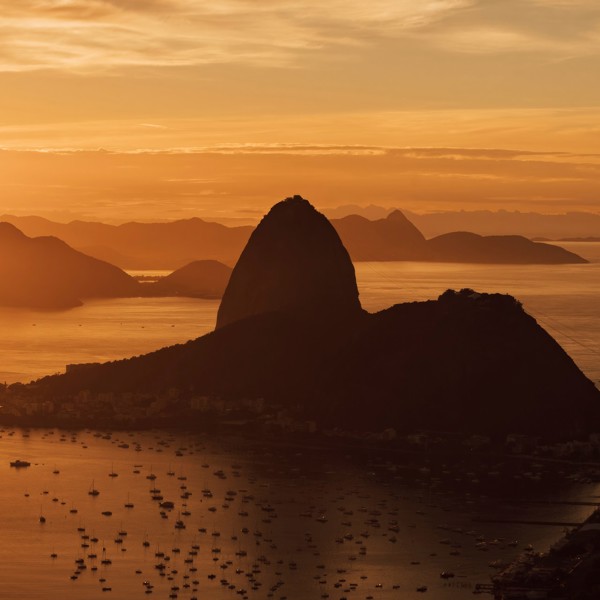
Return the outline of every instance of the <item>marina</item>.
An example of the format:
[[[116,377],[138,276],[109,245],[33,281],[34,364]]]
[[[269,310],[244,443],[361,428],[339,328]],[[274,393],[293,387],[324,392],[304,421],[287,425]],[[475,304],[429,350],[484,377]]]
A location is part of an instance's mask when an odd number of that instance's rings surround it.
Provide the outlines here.
[[[8,598],[58,599],[68,594],[94,599],[112,592],[115,597],[136,598],[152,594],[160,598],[336,598],[395,599],[400,590],[403,598],[461,598],[491,581],[491,575],[530,548],[545,549],[555,542],[559,530],[555,522],[580,523],[591,514],[593,499],[600,491],[589,470],[573,481],[574,466],[557,469],[535,463],[490,457],[435,457],[386,454],[384,449],[331,448],[325,455],[320,445],[164,432],[115,432],[3,429],[0,441],[0,467],[7,489],[0,499],[1,525],[7,539],[19,536],[18,550],[5,545],[0,549],[0,560],[11,565],[11,576],[2,584]],[[28,458],[32,467],[22,470],[10,469],[9,458],[17,455]],[[551,488],[556,504],[539,504]],[[35,570],[38,583],[31,588],[28,575]],[[533,469],[537,478],[523,477],[523,472]],[[529,503],[511,501],[516,492]]]

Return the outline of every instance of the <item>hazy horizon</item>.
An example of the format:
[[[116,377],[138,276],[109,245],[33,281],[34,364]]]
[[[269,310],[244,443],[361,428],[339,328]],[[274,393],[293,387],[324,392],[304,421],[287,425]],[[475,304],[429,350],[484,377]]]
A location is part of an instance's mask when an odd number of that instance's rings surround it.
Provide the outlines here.
[[[600,211],[600,151],[597,124],[600,120],[600,82],[590,75],[600,68],[600,6],[593,0],[506,0],[498,3],[479,0],[379,0],[367,7],[355,0],[323,5],[313,0],[256,3],[240,0],[213,5],[177,0],[142,3],[58,0],[12,2],[2,1],[5,37],[0,42],[0,83],[5,92],[0,99],[0,187],[2,212],[97,220],[169,220],[204,214],[226,219],[254,219],[278,200],[298,192],[322,209],[347,204],[375,204],[419,212],[478,208],[544,212]]]
[[[500,209],[479,209],[475,208],[465,209],[457,208],[453,210],[447,209],[414,211],[402,208],[402,206],[383,206],[376,204],[343,204],[335,206],[314,206],[330,219],[337,219],[352,215],[357,215],[372,220],[385,219],[391,212],[400,211],[409,217],[442,217],[449,215],[453,217],[460,216],[471,217],[481,215],[487,217],[497,216],[550,217],[587,216],[587,215],[600,216],[600,211],[572,210],[560,210],[551,212],[498,208]],[[0,214],[0,220],[15,217],[19,219],[40,218],[59,224],[65,225],[78,221],[98,223],[117,226],[132,222],[149,224],[154,223],[171,223],[175,221],[194,219],[200,219],[208,222],[219,223],[229,227],[244,226],[248,225],[255,226],[265,215],[225,216],[214,213],[206,213],[199,209],[197,214],[192,214],[179,218],[145,218],[141,215],[134,219],[122,219],[117,215],[113,218],[104,219],[97,217],[53,211],[35,213],[24,210],[17,210]]]

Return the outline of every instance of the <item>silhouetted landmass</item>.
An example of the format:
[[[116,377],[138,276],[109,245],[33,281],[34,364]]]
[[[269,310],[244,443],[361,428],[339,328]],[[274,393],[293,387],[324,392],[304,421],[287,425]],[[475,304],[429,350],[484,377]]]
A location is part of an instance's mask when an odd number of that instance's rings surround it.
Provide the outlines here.
[[[396,210],[389,214],[386,218],[375,220],[369,220],[356,214],[332,221],[334,226],[347,248],[350,255],[354,261],[425,260],[427,256],[426,248],[427,242],[422,234],[400,211]]]
[[[570,237],[600,237],[600,214],[588,212],[571,212],[563,214],[544,214],[540,213],[500,210],[496,211],[482,210],[470,211],[462,210],[460,211],[442,211],[434,213],[420,214],[406,211],[407,216],[428,238],[455,231],[469,231],[484,235],[519,235],[529,238],[535,238],[558,239]]]
[[[570,212],[562,214],[548,214],[529,212],[498,210],[462,210],[458,211],[440,211],[423,214],[405,210],[406,215],[428,238],[456,231],[468,231],[483,235],[518,235],[537,240],[569,241],[581,238],[596,238],[600,242],[600,214],[589,212]],[[323,210],[330,219],[339,219],[351,215],[359,215],[372,220],[384,218],[395,209],[374,205],[365,206],[351,205],[345,205]]]
[[[180,296],[202,298],[221,298],[227,286],[231,275],[232,269],[220,262],[211,260],[195,261],[152,283],[142,285],[146,295],[167,296]]]
[[[58,309],[73,307],[81,304],[83,298],[120,297],[135,295],[139,284],[119,268],[76,251],[59,239],[52,237],[29,238],[10,223],[0,223],[0,304],[7,306]]]
[[[127,223],[117,226],[95,222],[75,221],[65,224],[57,223],[38,217],[15,217],[4,215],[1,219],[12,223],[31,236],[50,235],[57,236],[73,247],[84,250],[91,255],[109,260],[123,269],[177,269],[196,260],[215,260],[232,264],[237,260],[253,229],[251,226],[229,227],[197,218],[161,223]]]
[[[454,232],[439,236],[427,241],[427,249],[432,260],[439,262],[466,262],[492,264],[553,264],[588,263],[585,259],[556,245],[539,243],[520,236],[482,236],[467,232]]]
[[[217,328],[250,316],[279,310],[296,314],[310,315],[314,318],[338,318],[361,313],[353,264],[337,233],[325,216],[318,212],[303,198],[296,196],[275,205],[256,228],[235,267],[218,311]]]
[[[118,267],[76,251],[64,242],[54,237],[28,237],[11,224],[0,222],[0,305],[8,306],[54,310],[66,309],[81,305],[84,299],[94,298],[183,296],[201,298],[220,298],[226,288],[232,269],[217,261],[195,261],[153,283],[141,284]]]
[[[60,224],[36,217],[4,217],[30,235],[56,235],[72,246],[91,255],[128,269],[176,269],[195,260],[213,260],[233,264],[239,257],[253,230],[250,226],[232,228],[195,218],[167,223],[129,223],[118,226],[78,221],[67,224]],[[577,263],[586,261],[575,254],[548,244],[537,244],[517,235],[484,237],[456,232],[449,238],[427,240],[415,225],[397,209],[384,218],[369,220],[362,216],[352,215],[330,221],[338,232],[353,261],[450,261],[461,262],[531,264]]]
[[[447,291],[436,301],[400,304],[373,315],[360,310],[351,266],[333,229],[305,200],[295,197],[274,206],[253,235],[233,275],[226,294],[228,305],[220,314],[220,328],[201,338],[133,359],[69,369],[68,374],[44,378],[27,389],[36,396],[76,397],[81,391],[160,394],[175,388],[191,395],[228,399],[263,398],[270,404],[282,406],[299,419],[315,419],[323,426],[370,430],[394,429],[407,432],[419,428],[504,435],[509,432],[533,433],[549,437],[570,438],[599,427],[600,393],[549,334],[510,296],[477,293],[472,290]],[[278,294],[277,279],[287,264],[279,256],[289,257],[292,273],[307,287],[295,303],[288,296],[299,284],[290,279],[283,281],[284,291]],[[321,274],[312,279],[298,271],[307,269],[331,276],[340,290],[322,286]],[[255,296],[248,295],[253,283],[266,288]],[[300,234],[284,236],[298,224]],[[317,310],[319,294],[323,293],[323,310]]]
[[[421,233],[401,212],[396,210],[383,219],[371,221],[359,216],[349,216],[333,222],[354,261],[412,261],[505,264],[554,264],[587,263],[585,259],[556,245],[538,243],[521,236],[481,236],[477,234],[465,232],[455,232],[446,234],[427,240]]]

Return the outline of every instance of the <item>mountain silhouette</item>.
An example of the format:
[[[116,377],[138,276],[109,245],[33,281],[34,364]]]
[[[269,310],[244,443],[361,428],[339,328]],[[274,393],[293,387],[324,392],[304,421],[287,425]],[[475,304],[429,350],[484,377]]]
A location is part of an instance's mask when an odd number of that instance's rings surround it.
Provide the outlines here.
[[[252,234],[233,271],[218,311],[217,328],[253,315],[277,311],[282,311],[294,314],[311,314],[312,318],[324,319],[359,314],[361,310],[353,264],[337,233],[325,216],[320,213],[306,200],[299,196],[293,196],[275,205],[263,219]]]
[[[220,262],[211,260],[203,260],[190,263],[153,283],[143,285],[148,295],[167,296],[179,296],[203,298],[221,298],[226,288],[231,275],[232,269]]]
[[[490,264],[549,264],[584,263],[588,261],[558,246],[534,242],[522,236],[482,236],[467,232],[454,232],[438,236],[427,241],[427,249],[429,257],[433,260],[440,262],[466,262]]]
[[[178,269],[196,260],[216,260],[234,265],[254,228],[248,226],[230,227],[196,218],[160,223],[141,223],[133,222],[116,225],[84,221],[73,221],[67,224],[57,223],[38,217],[17,217],[5,215],[1,219],[12,223],[31,236],[57,236],[71,246],[94,257],[111,262],[123,269]]]
[[[453,232],[441,235],[428,240],[401,211],[395,210],[385,218],[372,221],[356,215],[351,215],[332,222],[344,242],[353,261],[417,261],[495,264],[568,264],[587,263],[585,259],[558,246],[534,242],[522,236],[484,236],[467,232]]]
[[[0,304],[9,306],[54,309],[70,308],[81,304],[82,298],[122,297],[135,295],[138,285],[136,281],[117,267],[83,254],[69,247],[65,242],[53,237],[30,238],[9,223],[0,223]]]
[[[426,240],[422,234],[404,215],[401,211],[395,210],[384,219],[370,220],[358,215],[350,215],[332,222],[348,250],[350,255],[354,261],[422,260],[426,254]]]
[[[361,431],[391,428],[411,432],[418,428],[485,433],[500,437],[510,432],[539,434],[545,437],[570,438],[599,428],[600,391],[587,379],[560,346],[511,296],[478,293],[472,290],[447,291],[435,301],[400,304],[372,315],[360,309],[353,271],[341,243],[326,220],[304,200],[296,196],[276,205],[259,226],[234,270],[224,300],[219,326],[214,332],[192,341],[127,360],[70,370],[67,374],[42,378],[30,390],[35,397],[76,396],[81,390],[159,394],[176,387],[188,394],[226,398],[265,398],[269,406],[284,408],[299,419],[315,419],[320,425]],[[334,285],[322,286],[325,275],[332,277]],[[339,324],[329,328],[329,318]]]
[[[76,221],[66,224],[55,223],[39,217],[25,217],[3,216],[4,220],[11,222],[31,236],[49,235],[56,236],[84,253],[127,269],[177,269],[195,260],[217,260],[231,265],[237,261],[253,230],[250,226],[230,227],[196,218],[163,223],[126,223],[118,226],[91,222]],[[498,236],[482,237],[474,234],[450,233],[428,240],[401,211],[396,210],[384,218],[370,220],[358,215],[351,215],[331,221],[353,261],[439,261],[528,264],[559,264],[587,262],[579,256],[556,246],[534,242],[519,236]]]

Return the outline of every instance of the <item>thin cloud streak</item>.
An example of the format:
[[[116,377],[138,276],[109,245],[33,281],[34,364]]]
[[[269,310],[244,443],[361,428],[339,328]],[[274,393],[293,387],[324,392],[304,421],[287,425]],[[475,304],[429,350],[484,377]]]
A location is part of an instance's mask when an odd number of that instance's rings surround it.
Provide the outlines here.
[[[391,34],[423,27],[454,11],[471,5],[473,0],[425,0],[416,4],[410,0],[375,0],[367,6],[359,0],[333,0],[325,5],[315,0],[284,0],[258,3],[250,0],[230,0],[214,4],[183,0],[156,0],[152,2],[35,0],[0,0],[0,71],[11,72],[45,69],[63,69],[81,72],[136,66],[187,66],[232,62],[258,65],[279,66],[291,64],[298,53],[338,45],[354,45],[364,43],[364,38],[381,33]]]
[[[0,0],[0,71],[11,72],[54,69],[85,73],[107,72],[128,67],[179,67],[231,63],[273,67],[296,66],[306,54],[328,49],[362,47],[376,44],[384,38],[428,45],[452,52],[475,54],[518,53],[545,53],[568,57],[594,54],[600,50],[600,9],[594,1],[577,0],[505,0],[503,7],[510,16],[497,23],[497,5],[479,0],[374,0],[367,4],[361,0],[330,0],[326,3],[315,0],[223,0],[215,4],[193,0],[84,0]],[[573,25],[566,36],[554,26],[544,29],[541,25],[558,12]],[[520,18],[519,7],[529,10],[528,17]]]
[[[436,148],[284,146],[278,148],[272,144],[266,147],[242,145],[177,153],[173,151],[137,153],[98,151],[44,152],[0,151],[0,189],[3,199],[3,211],[24,214],[44,214],[59,207],[71,214],[88,214],[99,220],[180,219],[187,215],[236,217],[244,207],[254,206],[260,212],[267,210],[274,200],[295,193],[301,193],[323,207],[345,204],[399,206],[413,211],[460,210],[472,206],[491,210],[506,209],[554,211],[557,198],[565,199],[561,209],[600,211],[600,156],[584,158],[563,152],[534,152],[488,148]]]
[[[278,151],[282,148],[318,147],[323,154],[338,146],[362,152],[368,147],[372,153],[381,147],[484,148],[520,149],[534,152],[559,150],[581,154],[595,154],[598,150],[598,128],[594,124],[600,122],[600,108],[540,109],[442,110],[344,112],[301,115],[230,116],[226,119],[213,118],[144,120],[107,120],[21,125],[0,125],[1,145],[6,148],[21,149],[93,149],[104,148],[119,151],[158,151],[194,152],[200,149],[217,148],[236,151],[244,146],[259,147],[266,153],[271,146]]]

